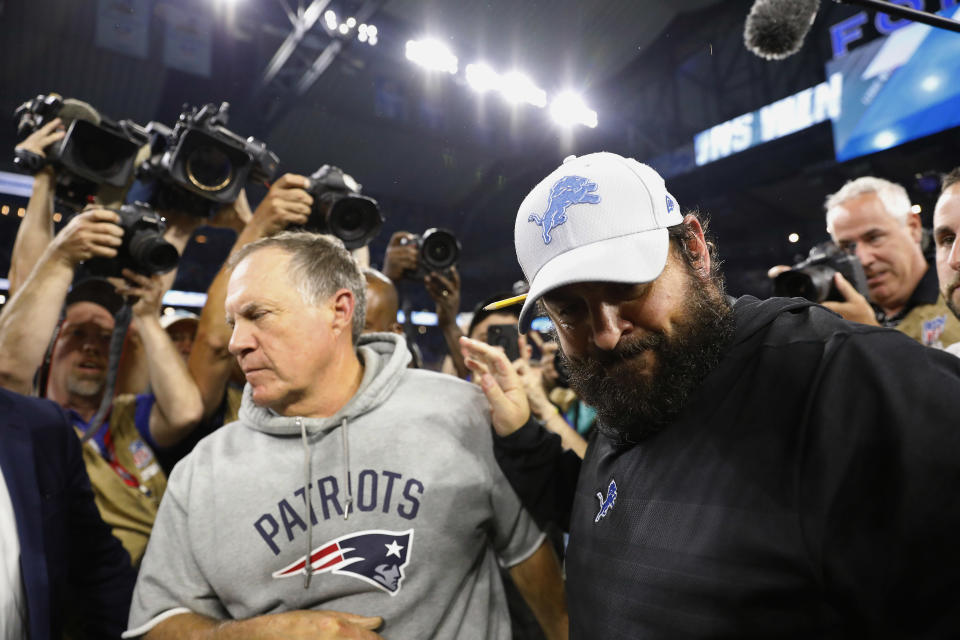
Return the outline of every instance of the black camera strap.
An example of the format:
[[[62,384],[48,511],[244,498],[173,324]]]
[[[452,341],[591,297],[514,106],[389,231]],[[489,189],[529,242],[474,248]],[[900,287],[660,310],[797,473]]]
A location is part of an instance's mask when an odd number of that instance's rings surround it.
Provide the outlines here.
[[[115,324],[110,343],[107,376],[102,398],[100,405],[81,439],[81,444],[84,444],[94,436],[101,426],[112,405],[117,374],[125,340],[132,317],[132,307],[129,301],[125,300],[124,304],[117,312],[115,316]]]

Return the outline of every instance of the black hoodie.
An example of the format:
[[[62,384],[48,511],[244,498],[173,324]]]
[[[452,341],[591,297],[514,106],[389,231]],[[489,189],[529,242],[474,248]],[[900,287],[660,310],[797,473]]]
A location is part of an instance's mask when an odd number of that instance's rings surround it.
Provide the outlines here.
[[[735,304],[736,334],[724,358],[692,394],[676,422],[636,445],[621,445],[599,434],[591,441],[583,464],[559,450],[559,441],[532,424],[496,443],[498,460],[528,508],[539,518],[559,522],[571,532],[565,568],[572,638],[960,637],[960,362],[959,358],[922,346],[896,331],[846,322],[826,309],[798,299],[759,300],[745,296]]]

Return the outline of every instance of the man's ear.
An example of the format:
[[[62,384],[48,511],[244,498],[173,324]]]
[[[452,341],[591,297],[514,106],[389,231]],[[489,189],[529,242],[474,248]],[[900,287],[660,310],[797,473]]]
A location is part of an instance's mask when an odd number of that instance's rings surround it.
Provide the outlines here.
[[[352,320],[356,305],[356,301],[353,294],[350,290],[343,288],[334,293],[331,299],[331,304],[333,312],[333,319],[331,325],[332,330],[338,335],[344,331],[352,337]]]
[[[704,234],[703,229],[698,218],[694,214],[689,214],[684,217],[683,223],[689,232],[685,235],[686,248],[689,253],[697,257],[697,269],[703,278],[708,278],[711,271],[711,265],[710,250]]]
[[[911,236],[917,244],[920,244],[922,239],[922,223],[919,214],[911,212],[909,212],[905,224]]]

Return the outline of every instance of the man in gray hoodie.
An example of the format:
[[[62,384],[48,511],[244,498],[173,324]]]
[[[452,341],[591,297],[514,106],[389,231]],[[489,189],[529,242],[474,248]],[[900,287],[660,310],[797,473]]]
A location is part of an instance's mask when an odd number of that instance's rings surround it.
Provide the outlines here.
[[[229,346],[248,379],[238,421],[208,436],[174,469],[142,567],[125,637],[170,638],[377,638],[377,627],[389,638],[510,638],[510,626],[496,562],[511,568],[511,573],[550,638],[566,638],[566,610],[558,564],[552,550],[518,500],[493,459],[489,409],[480,390],[454,377],[406,368],[409,356],[400,336],[380,333],[359,337],[364,325],[365,281],[355,262],[336,241],[316,234],[288,232],[250,244],[234,256],[225,309],[233,331]]]

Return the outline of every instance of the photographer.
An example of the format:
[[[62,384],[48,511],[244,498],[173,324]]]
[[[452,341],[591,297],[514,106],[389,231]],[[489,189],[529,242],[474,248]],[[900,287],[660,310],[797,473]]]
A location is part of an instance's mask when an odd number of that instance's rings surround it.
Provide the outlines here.
[[[447,273],[431,272],[424,275],[423,282],[436,307],[438,326],[442,333],[458,377],[466,379],[469,373],[459,349],[459,338],[464,334],[456,322],[460,307],[460,279],[456,266],[451,266]],[[399,283],[407,274],[416,272],[421,269],[420,248],[415,240],[416,236],[408,231],[398,231],[391,236],[384,258],[383,273],[395,283]]]
[[[403,334],[403,329],[397,321],[398,311],[398,294],[395,286],[392,281],[379,271],[368,267],[362,267],[363,274],[366,281],[366,309],[364,333],[385,332]]]
[[[36,370],[41,369],[39,392],[68,410],[78,431],[85,432],[102,401],[107,381],[108,350],[116,316],[125,296],[139,298],[130,310],[145,351],[153,395],[116,395],[107,420],[84,449],[84,458],[102,516],[128,551],[135,566],[140,562],[167,479],[156,463],[153,448],[170,446],[183,438],[200,419],[202,408],[199,393],[169,337],[160,325],[158,313],[162,294],[161,279],[159,275],[148,277],[124,268],[123,279],[115,278],[112,285],[94,278],[78,284],[67,294],[78,263],[95,258],[116,259],[124,237],[120,215],[108,209],[92,209],[75,216],[54,239],[24,283],[0,314],[0,385],[21,393],[30,393]],[[55,338],[44,362],[51,336]],[[58,328],[62,308],[64,317]]]
[[[909,196],[903,186],[875,177],[863,177],[846,183],[841,190],[827,198],[825,205],[828,232],[839,248],[858,257],[863,267],[869,290],[869,302],[838,274],[835,283],[846,300],[842,302],[824,302],[825,306],[852,321],[878,326],[893,327],[926,345],[940,347],[960,341],[960,321],[950,313],[938,288],[935,269],[930,269],[921,249],[922,228],[918,214],[912,212]]]

